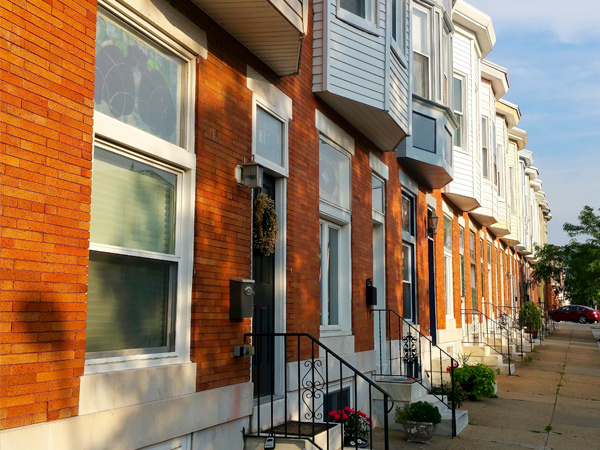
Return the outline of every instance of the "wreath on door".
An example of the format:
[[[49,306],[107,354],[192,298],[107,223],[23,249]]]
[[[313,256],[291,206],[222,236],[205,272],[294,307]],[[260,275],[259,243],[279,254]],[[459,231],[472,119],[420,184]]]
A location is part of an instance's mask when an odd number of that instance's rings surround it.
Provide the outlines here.
[[[254,203],[254,248],[259,251],[265,256],[269,256],[274,253],[278,232],[277,222],[278,216],[275,210],[275,201],[265,193],[261,193],[256,196]]]

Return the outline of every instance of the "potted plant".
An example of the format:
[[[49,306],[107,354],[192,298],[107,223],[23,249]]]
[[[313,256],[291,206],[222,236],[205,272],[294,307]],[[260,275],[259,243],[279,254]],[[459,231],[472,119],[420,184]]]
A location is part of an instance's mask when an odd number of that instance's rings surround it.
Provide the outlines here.
[[[333,410],[329,412],[329,420],[332,422],[343,423],[344,441],[344,445],[352,447],[356,447],[363,448],[368,446],[368,437],[371,425],[370,422],[370,418],[363,412],[359,410],[355,410],[347,406],[340,410]]]
[[[538,329],[542,327],[541,313],[537,306],[532,302],[526,302],[521,305],[519,312],[519,324],[521,327],[525,327],[528,329],[526,331],[531,333],[533,339],[537,338]]]
[[[440,385],[433,386],[430,392],[435,395],[439,396],[441,395],[446,397],[448,401],[448,405],[454,404],[456,408],[460,408],[464,401],[468,399],[469,395],[457,381],[454,382],[454,393],[453,391],[451,382],[445,381]]]
[[[471,399],[488,398],[495,397],[495,373],[491,368],[482,363],[479,363],[475,365],[464,365],[453,370],[453,380],[461,386],[469,395]]]
[[[395,418],[396,423],[402,424],[406,435],[407,441],[412,442],[429,443],[434,435],[437,426],[441,421],[441,416],[438,407],[423,401],[417,401],[419,402],[409,403],[404,408],[396,407]]]

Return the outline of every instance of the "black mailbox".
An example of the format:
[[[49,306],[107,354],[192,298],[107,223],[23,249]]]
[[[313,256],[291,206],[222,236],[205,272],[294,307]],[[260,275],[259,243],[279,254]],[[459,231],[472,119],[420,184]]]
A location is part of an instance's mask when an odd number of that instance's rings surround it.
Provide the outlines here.
[[[376,306],[377,304],[377,289],[374,285],[373,287],[372,281],[371,279],[367,279],[366,284],[366,302],[367,306]]]
[[[246,279],[230,279],[230,320],[240,320],[248,317],[252,317],[254,301],[254,280]]]

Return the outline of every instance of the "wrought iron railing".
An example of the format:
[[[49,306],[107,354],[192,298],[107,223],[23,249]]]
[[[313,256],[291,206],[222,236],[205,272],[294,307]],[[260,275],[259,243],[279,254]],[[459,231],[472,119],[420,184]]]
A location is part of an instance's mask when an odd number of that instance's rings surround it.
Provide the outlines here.
[[[261,334],[245,334],[245,342],[253,341],[256,360],[263,360],[266,353],[272,359],[267,366],[271,368],[268,372],[261,370],[256,371],[256,379],[252,381],[259,386],[265,386],[264,377],[268,379],[268,392],[263,392],[258,396],[256,408],[250,429],[244,432],[245,437],[268,437],[300,439],[307,441],[320,450],[330,450],[334,437],[333,427],[339,425],[334,416],[329,414],[332,410],[340,411],[348,407],[357,412],[362,411],[369,419],[367,423],[369,448],[373,449],[373,418],[375,412],[382,414],[384,437],[384,449],[389,450],[389,429],[388,416],[393,407],[393,400],[386,391],[322,343],[308,333],[279,333]],[[326,444],[316,443],[315,436],[323,431],[326,436]],[[351,446],[345,443],[345,447],[364,448],[356,438]],[[375,411],[374,404],[376,399],[382,401],[382,410]],[[343,421],[340,425],[341,440],[345,439]],[[353,395],[344,395],[348,385]]]
[[[523,358],[523,342],[522,333],[517,334],[522,338],[519,346],[511,336],[510,328],[515,324],[510,324],[508,315],[502,316],[502,320],[497,321],[492,319],[480,311],[475,309],[464,309],[461,311],[463,322],[463,334],[463,342],[467,344],[478,344],[489,348],[501,356],[508,361],[508,374],[512,376],[511,361],[513,348],[519,350],[521,358]],[[493,344],[489,344],[490,340]]]
[[[375,327],[377,334],[376,343],[378,351],[376,376],[387,377],[401,381],[416,382],[423,386],[452,411],[452,436],[456,438],[456,411],[454,399],[454,383],[449,382],[452,378],[451,372],[458,362],[449,354],[434,344],[430,338],[422,333],[411,323],[406,320],[393,310],[385,309],[373,309]],[[436,383],[440,383],[439,393],[430,392]]]

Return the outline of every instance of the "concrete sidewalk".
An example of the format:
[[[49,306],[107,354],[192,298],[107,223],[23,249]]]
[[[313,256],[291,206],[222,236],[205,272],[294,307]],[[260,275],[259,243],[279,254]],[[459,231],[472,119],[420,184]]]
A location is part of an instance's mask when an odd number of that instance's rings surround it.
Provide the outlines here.
[[[600,449],[600,352],[596,337],[600,338],[600,325],[586,325],[571,323],[560,323],[555,331],[531,355],[533,361],[517,363],[514,376],[497,375],[498,389],[498,398],[467,402],[462,406],[469,410],[469,424],[459,437],[453,439],[436,435],[429,446],[405,442],[403,432],[391,430],[391,450],[410,448],[437,449],[467,449],[472,450],[496,449],[583,450]],[[383,449],[382,434],[378,432],[374,439],[375,449]]]

